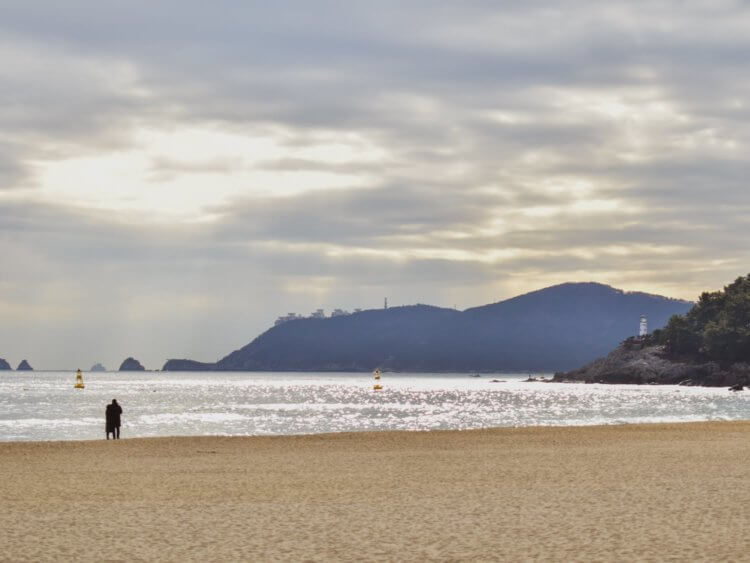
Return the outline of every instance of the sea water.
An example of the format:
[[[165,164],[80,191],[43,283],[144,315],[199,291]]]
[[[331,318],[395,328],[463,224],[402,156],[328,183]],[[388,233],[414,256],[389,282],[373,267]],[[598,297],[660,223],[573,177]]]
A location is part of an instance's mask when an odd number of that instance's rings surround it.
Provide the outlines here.
[[[196,435],[252,436],[383,430],[426,430],[547,425],[551,426],[750,419],[750,392],[730,392],[725,388],[582,384],[528,382],[528,374],[470,376],[466,374],[382,374],[383,390],[374,391],[372,374],[355,373],[268,373],[184,372],[96,373],[85,374],[86,389],[74,390],[74,372],[0,372],[0,441],[84,440],[104,438],[104,408],[115,397],[123,409],[122,437]]]

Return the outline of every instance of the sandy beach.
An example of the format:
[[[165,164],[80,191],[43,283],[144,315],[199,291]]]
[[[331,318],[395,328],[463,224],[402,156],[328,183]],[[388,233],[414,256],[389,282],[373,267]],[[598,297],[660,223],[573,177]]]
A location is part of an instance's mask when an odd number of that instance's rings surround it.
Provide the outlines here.
[[[294,561],[403,560],[749,560],[750,551],[750,421],[596,427],[499,429],[471,431],[358,433],[283,437],[220,438],[216,437],[131,439],[116,441],[0,443],[0,560]]]

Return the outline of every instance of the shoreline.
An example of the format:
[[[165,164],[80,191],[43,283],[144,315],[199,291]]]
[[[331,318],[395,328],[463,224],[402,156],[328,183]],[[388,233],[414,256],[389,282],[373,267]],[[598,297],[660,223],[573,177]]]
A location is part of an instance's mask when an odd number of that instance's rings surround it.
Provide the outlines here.
[[[152,436],[124,436],[119,441],[183,440],[204,439],[237,439],[244,440],[284,438],[331,437],[342,435],[356,436],[388,434],[457,433],[496,431],[545,430],[610,428],[631,427],[641,427],[646,428],[655,426],[674,427],[685,425],[699,425],[750,424],[750,419],[737,419],[735,420],[696,420],[660,422],[620,422],[609,424],[549,425],[511,426],[495,426],[480,428],[452,429],[377,430],[349,431],[296,434],[236,435],[211,434]],[[105,438],[57,440],[0,440],[0,449],[3,445],[16,444],[22,445],[39,444],[74,444],[107,442]]]
[[[453,560],[502,559],[607,560],[622,559],[741,560],[750,552],[747,511],[750,500],[750,420],[565,427],[530,427],[469,430],[357,432],[287,436],[127,438],[117,441],[0,442],[0,530],[0,553],[9,560],[220,560]]]

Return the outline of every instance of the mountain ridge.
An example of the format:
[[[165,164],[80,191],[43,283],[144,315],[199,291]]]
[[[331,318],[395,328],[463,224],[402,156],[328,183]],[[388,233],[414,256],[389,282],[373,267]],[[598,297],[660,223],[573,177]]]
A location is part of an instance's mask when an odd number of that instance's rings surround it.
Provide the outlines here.
[[[213,364],[183,360],[168,360],[163,369],[192,369],[191,365],[204,369],[247,371],[370,371],[376,367],[396,371],[435,372],[467,371],[490,372],[513,371],[556,371],[576,367],[605,353],[637,331],[640,314],[646,314],[653,329],[663,326],[672,315],[684,313],[692,306],[691,302],[640,292],[628,292],[594,282],[567,282],[486,305],[467,309],[463,311],[421,304],[363,311],[345,316],[297,319],[272,327],[241,348],[228,354]]]

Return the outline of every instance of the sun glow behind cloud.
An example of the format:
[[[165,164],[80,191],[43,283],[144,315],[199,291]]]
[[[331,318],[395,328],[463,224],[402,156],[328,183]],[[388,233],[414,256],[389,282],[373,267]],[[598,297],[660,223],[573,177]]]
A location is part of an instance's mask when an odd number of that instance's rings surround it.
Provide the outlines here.
[[[141,212],[148,218],[199,220],[211,215],[211,209],[223,205],[239,197],[250,198],[292,196],[318,190],[355,189],[373,185],[375,178],[371,173],[359,171],[357,167],[385,162],[388,153],[355,134],[337,135],[323,131],[305,137],[305,143],[295,141],[294,132],[271,128],[262,133],[240,132],[217,128],[176,127],[167,131],[142,128],[134,131],[131,147],[60,160],[40,160],[35,162],[35,196],[40,199],[100,210]],[[317,169],[275,169],[268,164],[283,161],[314,162]]]

